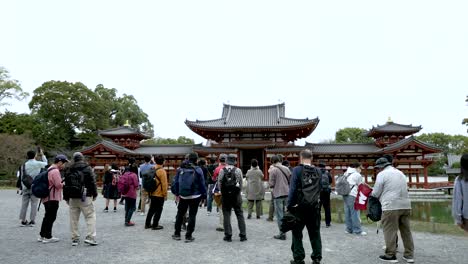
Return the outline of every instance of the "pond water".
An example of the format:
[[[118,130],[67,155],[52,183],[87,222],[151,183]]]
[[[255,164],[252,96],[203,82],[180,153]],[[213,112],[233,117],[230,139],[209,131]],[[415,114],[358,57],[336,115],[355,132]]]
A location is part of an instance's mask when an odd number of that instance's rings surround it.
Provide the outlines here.
[[[434,222],[439,223],[446,223],[451,224],[454,222],[451,215],[452,211],[451,206],[451,200],[444,200],[440,201],[430,201],[425,202],[421,201],[415,202],[411,202],[412,206],[412,214],[411,219],[417,221],[430,222],[431,217],[434,217]],[[335,213],[339,210],[343,211],[343,201],[339,199],[331,199],[331,207],[332,213]]]

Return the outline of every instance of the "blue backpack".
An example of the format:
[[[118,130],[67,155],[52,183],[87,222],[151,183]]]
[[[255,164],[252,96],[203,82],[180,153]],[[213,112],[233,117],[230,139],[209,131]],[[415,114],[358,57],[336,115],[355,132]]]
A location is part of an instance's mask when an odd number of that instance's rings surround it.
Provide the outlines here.
[[[33,195],[39,198],[45,198],[49,196],[50,194],[49,184],[48,177],[48,172],[53,169],[57,169],[55,168],[50,168],[48,169],[43,171],[38,174],[34,179],[32,183],[31,190]]]
[[[196,167],[193,166],[192,168],[182,168],[179,174],[178,182],[179,184],[179,195],[182,196],[189,196],[193,195],[195,188]]]

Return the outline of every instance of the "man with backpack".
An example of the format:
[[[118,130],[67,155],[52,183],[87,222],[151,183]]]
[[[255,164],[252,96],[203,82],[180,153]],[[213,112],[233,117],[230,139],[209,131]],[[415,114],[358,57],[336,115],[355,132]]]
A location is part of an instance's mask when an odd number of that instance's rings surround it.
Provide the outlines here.
[[[217,166],[216,162],[216,158],[212,157],[209,159],[209,163],[207,167],[208,173],[209,174],[205,175],[207,180],[207,216],[211,215],[212,210],[213,198],[213,191],[215,183],[215,182],[212,178],[212,177]]]
[[[398,231],[399,229],[403,241],[404,249],[403,259],[410,263],[414,263],[414,247],[413,240],[410,228],[411,204],[409,198],[406,180],[406,176],[399,170],[394,167],[386,158],[383,157],[376,160],[375,167],[381,169],[378,175],[371,195],[379,199],[382,206],[382,216],[381,220],[384,236],[386,246],[384,255],[379,256],[379,260],[395,263],[399,261],[396,259]]]
[[[175,230],[172,236],[173,240],[182,240],[180,235],[183,218],[188,209],[189,213],[189,217],[185,240],[186,243],[192,242],[196,239],[192,235],[194,231],[198,209],[201,199],[205,199],[206,193],[205,182],[203,173],[200,167],[196,166],[198,159],[198,153],[190,153],[188,157],[188,163],[182,163],[181,168],[178,170],[173,182],[171,189],[172,193],[176,196],[176,200],[179,200],[178,204],[178,208],[175,225]]]
[[[320,264],[322,257],[322,248],[320,232],[320,221],[321,215],[320,210],[321,174],[319,170],[312,165],[312,153],[308,148],[300,152],[300,165],[294,168],[291,181],[288,198],[288,211],[292,213],[296,216],[297,220],[296,226],[292,229],[292,245],[291,247],[294,259],[289,262],[292,264],[304,264],[305,254],[302,241],[304,227],[306,227],[308,232],[312,248],[312,252],[311,256],[313,264]]]
[[[213,196],[215,201],[217,205],[218,214],[219,218],[218,227],[217,225],[216,231],[223,232],[224,230],[224,220],[222,210],[222,196],[220,191],[220,187],[217,180],[220,172],[226,165],[226,161],[227,155],[223,153],[219,155],[219,164],[216,168],[213,174],[212,179],[215,183],[215,185],[213,191]]]
[[[239,230],[240,242],[247,240],[246,231],[245,220],[243,215],[241,189],[242,191],[242,172],[239,168],[235,167],[236,161],[236,156],[229,154],[226,160],[227,165],[220,171],[217,181],[221,191],[222,199],[222,209],[224,220],[224,231],[225,235],[223,240],[227,242],[232,242],[231,212],[233,209],[237,218]]]
[[[62,199],[62,194],[63,184],[61,175],[60,170],[62,170],[67,162],[69,162],[66,156],[62,154],[60,154],[55,157],[54,163],[48,168],[46,172],[39,174],[35,180],[31,188],[34,193],[40,191],[36,188],[35,183],[38,186],[42,186],[42,183],[46,182],[46,192],[48,195],[42,198],[41,201],[44,204],[45,212],[40,232],[40,237],[38,238],[38,242],[47,243],[51,243],[58,242],[60,238],[53,237],[52,234],[53,223],[55,222],[59,205],[59,203]],[[40,190],[41,192],[44,190]]]
[[[77,246],[79,243],[79,224],[80,214],[83,213],[87,227],[87,235],[83,243],[90,245],[97,245],[96,238],[96,216],[94,202],[97,196],[97,190],[94,171],[84,160],[83,153],[77,152],[73,154],[73,163],[65,169],[64,180],[65,183],[63,191],[64,200],[66,201],[69,206],[70,223],[72,246]]]
[[[154,167],[154,163],[152,163],[153,159],[153,155],[145,155],[144,158],[144,163],[140,165],[139,170],[139,179],[142,183],[143,178],[142,176],[145,172],[153,167]],[[149,199],[149,195],[147,191],[144,188],[140,188],[140,202],[138,208],[140,211],[140,215],[144,216],[145,214],[145,206]],[[141,186],[142,187],[142,184],[140,184]]]
[[[272,197],[274,200],[274,209],[276,214],[277,222],[279,230],[279,234],[274,236],[275,239],[286,240],[286,234],[280,231],[283,218],[287,204],[287,200],[289,191],[289,185],[291,174],[290,170],[285,166],[281,164],[280,156],[279,158],[278,155],[273,155],[271,158],[271,162],[272,164],[268,171],[269,175],[269,184],[272,189]]]
[[[331,225],[331,217],[330,200],[331,186],[332,182],[332,178],[330,174],[326,169],[326,164],[322,161],[320,161],[318,166],[321,172],[322,182],[322,187],[320,195],[321,206],[323,207],[325,214],[325,218],[326,228],[329,228]]]
[[[163,167],[165,159],[162,155],[158,155],[155,160],[156,164],[154,167],[154,184],[156,188],[152,190],[155,187],[151,187],[151,190],[147,190],[149,194],[151,200],[150,205],[146,219],[145,225],[145,229],[152,228],[152,230],[158,230],[163,229],[163,226],[159,225],[159,221],[163,210],[164,203],[167,198],[167,191],[168,187],[167,174]],[[148,185],[144,184],[144,188]],[[151,220],[153,221],[151,225]]]
[[[347,169],[345,173],[337,178],[336,185],[336,190],[338,194],[343,196],[345,219],[345,227],[346,225],[345,233],[350,234],[354,234],[364,236],[368,234],[362,230],[360,216],[360,211],[355,209],[354,206],[355,201],[358,191],[358,186],[363,182],[363,178],[360,173],[361,173],[361,164],[358,162],[352,162]]]
[[[37,211],[37,207],[39,199],[32,194],[31,187],[32,181],[47,165],[47,161],[46,156],[42,154],[42,161],[36,161],[37,154],[34,150],[27,151],[27,156],[28,160],[22,165],[19,171],[19,178],[21,179],[22,199],[22,203],[19,218],[21,222],[21,226],[28,226],[35,227],[35,219]],[[26,216],[29,203],[31,204],[30,217],[29,223],[26,219]],[[41,153],[43,151],[40,149]]]

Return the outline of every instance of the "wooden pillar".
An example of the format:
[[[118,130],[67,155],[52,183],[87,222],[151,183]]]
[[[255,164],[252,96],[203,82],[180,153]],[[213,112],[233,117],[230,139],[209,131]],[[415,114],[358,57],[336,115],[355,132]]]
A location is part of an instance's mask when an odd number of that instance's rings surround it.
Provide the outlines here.
[[[424,188],[427,189],[428,187],[428,175],[427,164],[425,164],[423,165],[424,169]],[[418,176],[419,178],[419,173]]]
[[[264,149],[264,164],[263,162],[264,166],[263,170],[264,172],[264,180],[268,180],[269,179],[268,172],[268,160],[266,151]]]
[[[408,185],[411,189],[412,185],[412,174],[411,163],[409,163],[409,174],[408,172],[409,177],[409,181]]]

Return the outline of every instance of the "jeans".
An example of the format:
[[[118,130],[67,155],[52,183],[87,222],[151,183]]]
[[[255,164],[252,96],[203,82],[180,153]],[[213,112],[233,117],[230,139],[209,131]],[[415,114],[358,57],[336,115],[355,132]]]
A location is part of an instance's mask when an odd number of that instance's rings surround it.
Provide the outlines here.
[[[44,203],[45,212],[43,220],[41,227],[40,236],[44,238],[48,239],[52,238],[52,231],[53,223],[55,222],[59,205],[59,201],[56,201],[52,200],[54,201],[49,201]]]
[[[207,193],[207,210],[208,212],[212,212],[213,195],[212,191],[214,187],[214,184],[208,184]]]
[[[397,234],[398,230],[400,230],[400,234],[403,242],[404,248],[405,247],[403,257],[412,259],[414,254],[414,245],[412,236],[410,228],[410,221],[411,209],[403,209],[397,210],[383,211],[381,220],[384,236],[386,247],[385,254],[388,256],[395,256],[396,252],[398,235]]]
[[[199,196],[198,198],[192,199],[188,199],[180,198],[179,204],[178,205],[178,209],[176,217],[175,230],[175,235],[180,235],[182,222],[183,218],[187,211],[187,208],[189,211],[189,217],[186,235],[187,239],[188,238],[192,237],[192,232],[193,234],[196,222],[196,216],[198,211],[198,207],[200,203],[201,199]]]
[[[22,221],[26,221],[26,216],[29,203],[31,203],[30,217],[30,221],[35,221],[36,214],[38,210],[37,209],[39,198],[35,197],[32,193],[31,189],[23,189],[22,194],[22,202],[19,219]]]
[[[287,204],[287,201],[288,197],[280,197],[274,199],[274,208],[277,220],[278,228],[281,229],[282,220],[284,215]],[[282,233],[281,230],[280,233]]]
[[[124,197],[125,201],[125,223],[126,223],[130,222],[131,219],[133,214],[136,209],[136,199],[131,198],[127,197]]]
[[[156,227],[159,225],[159,221],[163,210],[164,202],[164,197],[151,196],[150,199],[151,201],[150,206],[146,219],[145,226],[148,227],[153,226],[151,227]],[[153,217],[153,223],[151,226],[151,221]]]
[[[68,203],[69,205],[70,221],[70,225],[72,237],[72,240],[80,238],[79,231],[79,222],[80,214],[83,213],[87,227],[87,238],[96,238],[96,216],[95,209],[92,197],[86,197],[86,199],[83,203],[80,198],[70,198]]]
[[[224,232],[226,237],[232,237],[231,214],[233,208],[237,219],[239,231],[239,237],[246,237],[246,229],[245,220],[243,215],[242,204],[242,198],[240,194],[236,196],[231,198],[227,198],[223,197],[223,205],[222,209],[224,217]]]
[[[360,214],[359,210],[354,210],[354,205],[355,197],[350,195],[343,195],[345,219],[346,231],[350,233],[359,234],[362,232],[360,218]]]
[[[292,231],[292,243],[291,248],[293,255],[294,260],[298,263],[301,263],[305,257],[305,253],[302,240],[303,236],[303,230],[306,226],[309,235],[309,239],[312,247],[313,252],[311,255],[312,260],[322,260],[322,248],[320,230],[320,222],[321,220],[320,207],[317,208],[305,209],[298,208],[295,214],[300,220],[296,227]]]

